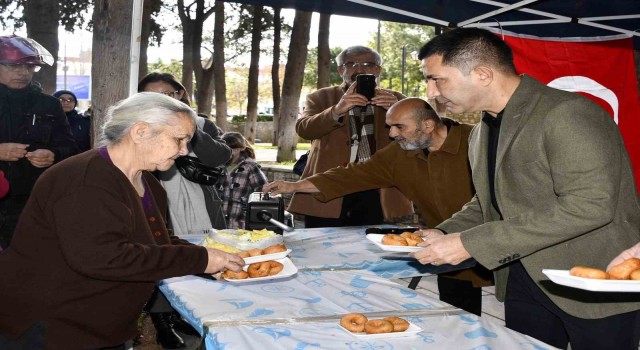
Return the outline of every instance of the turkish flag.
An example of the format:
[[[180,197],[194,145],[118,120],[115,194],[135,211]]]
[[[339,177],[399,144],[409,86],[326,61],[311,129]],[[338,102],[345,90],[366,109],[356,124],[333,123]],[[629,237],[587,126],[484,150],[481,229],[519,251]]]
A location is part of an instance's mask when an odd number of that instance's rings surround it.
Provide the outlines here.
[[[504,35],[504,39],[513,50],[515,66],[519,73],[525,73],[552,87],[579,93],[595,101],[608,111],[618,125],[631,160],[635,175],[637,189],[640,191],[640,101],[634,59],[633,42],[630,37],[617,36],[612,39],[574,38],[570,41],[547,38],[520,37],[516,34]]]

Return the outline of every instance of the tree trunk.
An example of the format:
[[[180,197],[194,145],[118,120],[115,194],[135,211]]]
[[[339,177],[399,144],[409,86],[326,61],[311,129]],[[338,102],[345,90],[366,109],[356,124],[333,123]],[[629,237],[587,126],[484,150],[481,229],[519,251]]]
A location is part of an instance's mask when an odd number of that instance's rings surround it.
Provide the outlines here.
[[[214,38],[213,69],[213,75],[218,78],[214,79],[215,89],[215,115],[217,125],[224,130],[226,130],[227,124],[227,115],[226,86],[224,62],[225,61],[224,46],[225,39],[224,36],[224,1],[216,1],[214,7],[215,16],[214,25]]]
[[[153,10],[153,6],[152,1],[146,0],[148,1],[143,1],[143,9],[141,23],[140,49],[139,58],[139,78],[141,79],[148,74],[148,60],[147,51],[149,44],[149,40],[151,25],[151,15]]]
[[[193,60],[194,44],[192,23],[186,21],[182,21],[183,35],[183,52],[182,79],[182,83],[185,88],[186,92],[190,97],[194,96],[193,91],[193,70],[194,72],[193,64],[194,58]]]
[[[35,40],[49,51],[54,58],[54,62],[52,66],[44,65],[40,72],[36,73],[33,80],[39,82],[42,86],[44,93],[51,94],[56,91],[56,84],[57,66],[59,46],[58,33],[59,17],[59,5],[58,1],[44,0],[30,0],[25,2],[25,10],[24,14],[27,31],[27,36]]]
[[[184,0],[178,0],[178,12],[183,28],[183,84],[192,97],[193,85],[193,75],[195,75],[195,94],[198,112],[203,114],[210,115],[211,111],[211,83],[213,70],[203,68],[200,50],[201,50],[203,26],[208,17],[214,13],[214,7],[206,7],[206,0],[196,0],[192,2],[185,7]],[[191,7],[195,5],[195,12]],[[189,17],[192,12],[194,17]]]
[[[212,101],[214,93],[214,77],[213,68],[212,66],[208,68],[202,68],[197,81],[197,85],[196,98],[198,102],[197,109],[198,113],[204,114],[210,117],[212,109]]]
[[[251,143],[255,143],[257,121],[258,87],[259,64],[260,52],[260,44],[262,37],[262,24],[263,6],[254,5],[253,12],[252,29],[251,54],[248,81],[247,108],[247,112],[244,131],[244,137]]]
[[[94,2],[93,23],[92,80],[92,106],[93,110],[92,119],[94,138],[97,130],[101,130],[104,123],[107,108],[128,96],[129,86],[132,10],[133,0],[97,0]]]
[[[280,14],[282,9],[278,8],[273,8],[274,12],[273,27],[274,25],[273,50],[273,57],[271,75],[272,79],[273,113],[273,130],[272,145],[276,147],[278,140],[278,132],[280,109],[280,80],[279,71],[280,65],[279,61],[280,57],[281,29],[282,23]]]
[[[318,36],[318,64],[317,62],[318,74],[317,87],[318,89],[330,86],[331,53],[329,45],[330,23],[331,14],[327,14],[321,13],[320,16]]]
[[[295,124],[299,110],[299,101],[302,87],[304,70],[306,61],[310,32],[311,12],[300,11],[296,10],[289,49],[283,85],[280,119],[279,120],[279,132],[277,162],[292,161],[296,159],[295,151],[297,143],[297,135],[295,131]]]

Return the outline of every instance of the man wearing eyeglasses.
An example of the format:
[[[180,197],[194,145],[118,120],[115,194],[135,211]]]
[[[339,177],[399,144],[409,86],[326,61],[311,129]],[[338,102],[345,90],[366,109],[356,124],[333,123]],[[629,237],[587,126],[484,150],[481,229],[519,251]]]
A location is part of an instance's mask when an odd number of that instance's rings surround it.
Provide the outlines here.
[[[376,87],[375,94],[370,100],[364,95],[357,93],[356,77],[361,74],[373,74],[378,81],[382,68],[382,59],[379,53],[367,47],[361,46],[353,46],[342,51],[336,58],[339,73],[344,81],[341,85],[319,89],[307,96],[302,116],[296,123],[296,130],[299,136],[313,142],[302,178],[306,178],[315,174],[324,172],[332,168],[366,161],[378,150],[390,143],[389,133],[385,124],[386,112],[395,102],[406,97],[397,92]],[[382,224],[385,218],[392,218],[413,214],[412,204],[395,187],[354,193],[323,203],[307,193],[295,193],[287,210],[305,215],[305,227],[335,227]]]
[[[53,164],[77,152],[74,139],[71,134],[67,120],[58,99],[42,93],[40,85],[32,81],[33,75],[43,64],[53,64],[53,58],[49,52],[34,40],[15,36],[0,36],[0,171],[4,172],[11,186],[9,194],[0,200],[0,245],[3,249],[8,247],[19,216],[37,179],[44,170]]]

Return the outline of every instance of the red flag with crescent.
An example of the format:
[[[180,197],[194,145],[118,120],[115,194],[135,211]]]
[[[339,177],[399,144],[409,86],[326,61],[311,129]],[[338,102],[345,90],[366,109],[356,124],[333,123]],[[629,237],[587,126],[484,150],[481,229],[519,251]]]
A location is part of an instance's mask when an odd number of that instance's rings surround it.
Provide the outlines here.
[[[624,36],[589,38],[540,38],[509,33],[504,35],[504,39],[512,48],[516,67],[519,73],[525,73],[552,87],[579,93],[595,101],[605,109],[617,123],[630,156],[635,175],[637,189],[640,191],[640,105],[632,39]]]

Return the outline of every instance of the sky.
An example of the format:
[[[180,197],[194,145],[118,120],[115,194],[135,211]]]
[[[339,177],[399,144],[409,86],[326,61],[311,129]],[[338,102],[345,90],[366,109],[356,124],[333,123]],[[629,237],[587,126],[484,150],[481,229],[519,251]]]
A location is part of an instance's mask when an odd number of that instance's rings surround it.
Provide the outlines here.
[[[340,47],[345,48],[349,46],[366,44],[370,39],[373,34],[377,32],[378,20],[361,18],[331,15],[329,47]],[[181,33],[175,30],[166,33],[161,47],[149,47],[148,52],[149,62],[156,62],[159,57],[165,62],[170,62],[171,59],[182,59]],[[312,17],[309,48],[317,47],[318,25],[320,14],[314,13]],[[288,24],[292,25],[295,14],[295,10],[285,9],[281,12]],[[262,64],[269,64],[272,60],[261,57]],[[358,28],[358,30],[353,30],[353,28]]]
[[[349,46],[366,44],[377,31],[378,20],[332,15],[330,27],[330,47],[340,47],[345,48]],[[167,63],[172,59],[182,60],[182,54],[181,33],[174,29],[169,29],[164,35],[161,47],[148,47],[148,54],[149,62],[155,62],[159,59]],[[69,33],[60,28],[60,57],[65,56],[65,47],[67,57],[75,57],[79,56],[80,50],[90,48],[92,35],[88,31],[77,30],[73,33]],[[314,13],[312,19],[309,48],[317,47],[317,39],[319,14]],[[288,23],[292,24],[294,19],[295,11],[286,9],[282,13]],[[269,64],[271,60],[266,58],[261,58],[261,62],[265,64]],[[358,31],[353,29],[358,27]]]

